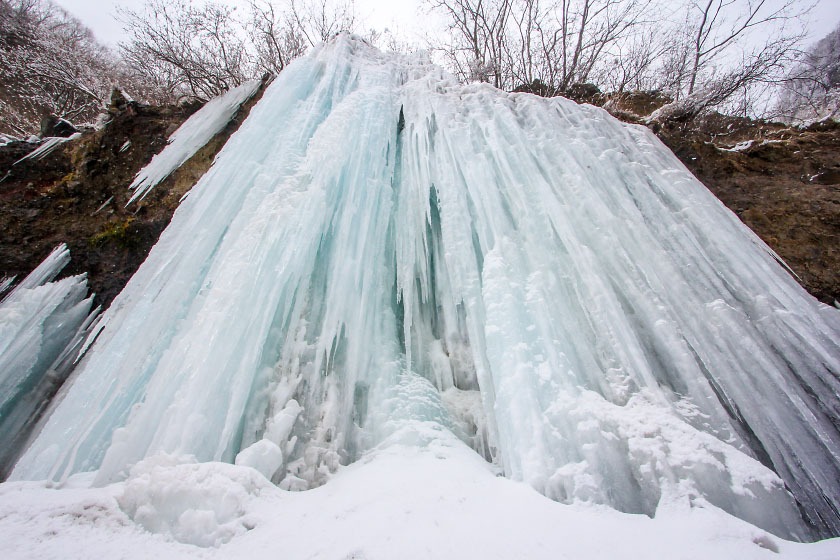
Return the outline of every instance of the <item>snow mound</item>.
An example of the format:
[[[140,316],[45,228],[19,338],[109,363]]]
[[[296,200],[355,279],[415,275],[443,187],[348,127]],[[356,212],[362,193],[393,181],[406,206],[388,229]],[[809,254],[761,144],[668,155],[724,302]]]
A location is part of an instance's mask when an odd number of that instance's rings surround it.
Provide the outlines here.
[[[277,490],[266,479],[252,469],[240,468],[225,463],[197,463],[193,460],[159,455],[137,463],[132,469],[121,494],[117,498],[120,508],[133,520],[150,532],[167,535],[180,542],[203,547],[217,547],[254,528],[255,523],[247,514],[249,504],[264,491]]]

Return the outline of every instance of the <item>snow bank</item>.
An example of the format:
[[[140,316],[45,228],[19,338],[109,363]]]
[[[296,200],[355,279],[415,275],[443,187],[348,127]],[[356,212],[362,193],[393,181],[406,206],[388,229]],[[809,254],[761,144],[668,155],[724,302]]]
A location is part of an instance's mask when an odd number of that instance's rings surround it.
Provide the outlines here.
[[[218,546],[254,527],[246,515],[249,503],[267,489],[276,491],[269,481],[251,469],[239,469],[227,464],[199,464],[190,459],[157,456],[142,461],[133,467],[117,501],[120,507],[129,517],[148,531],[170,536],[179,542],[201,546]]]
[[[302,559],[429,560],[508,560],[512,558],[542,559],[615,560],[650,558],[769,560],[833,560],[840,556],[840,539],[804,545],[782,540],[737,519],[700,500],[669,495],[653,519],[586,504],[565,505],[548,500],[525,485],[497,476],[485,462],[456,440],[437,439],[429,448],[394,446],[371,453],[355,464],[341,469],[327,485],[305,493],[287,492],[271,486],[252,469],[217,463],[169,464],[160,458],[145,463],[126,481],[98,489],[78,488],[53,489],[42,483],[7,483],[0,486],[0,545],[5,559],[180,558],[237,560]]]

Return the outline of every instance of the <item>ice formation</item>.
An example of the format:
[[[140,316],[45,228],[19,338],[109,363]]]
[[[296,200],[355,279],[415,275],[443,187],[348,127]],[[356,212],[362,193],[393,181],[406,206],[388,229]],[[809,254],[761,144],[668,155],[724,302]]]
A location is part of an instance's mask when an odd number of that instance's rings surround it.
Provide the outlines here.
[[[4,146],[10,143],[17,142],[21,140],[15,137],[4,133],[0,133],[0,146]]]
[[[251,80],[211,100],[189,118],[169,137],[167,146],[159,154],[155,155],[151,162],[139,172],[129,187],[135,191],[128,203],[144,198],[148,192],[177,169],[203,147],[229,123],[239,108],[255,94],[261,84],[260,80]],[[127,149],[130,144],[128,142],[121,147],[120,151]]]
[[[81,133],[76,132],[68,137],[48,137],[44,138],[42,144],[15,162],[15,165],[24,161],[32,159],[37,160],[43,159],[61,145],[67,142],[72,141],[81,137]]]
[[[53,250],[44,261],[13,289],[0,303],[0,475],[10,469],[28,434],[48,402],[69,373],[72,362],[95,315],[91,313],[92,298],[87,297],[88,289],[84,274],[51,282],[70,260],[69,250],[64,244]],[[12,283],[0,282],[0,294]]]
[[[253,466],[284,489],[306,489],[322,484],[339,465],[354,462],[368,450],[396,444],[424,447],[451,432],[504,472],[558,501],[605,503],[621,511],[654,514],[659,503],[676,499],[709,502],[779,535],[804,539],[840,533],[839,312],[814,300],[798,286],[767,247],[714,198],[646,128],[620,123],[598,108],[523,94],[506,94],[483,84],[459,85],[423,58],[381,54],[357,39],[344,35],[284,69],[184,202],[140,269],[112,305],[69,390],[16,466],[12,479],[65,479],[75,472],[96,471],[97,485],[124,479],[138,461],[163,453]]]

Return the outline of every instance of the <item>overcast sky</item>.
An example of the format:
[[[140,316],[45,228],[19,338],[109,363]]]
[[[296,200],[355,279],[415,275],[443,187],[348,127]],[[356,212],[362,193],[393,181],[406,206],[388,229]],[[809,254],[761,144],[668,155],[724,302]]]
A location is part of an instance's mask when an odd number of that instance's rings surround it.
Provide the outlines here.
[[[387,27],[396,32],[411,34],[419,28],[418,22],[428,19],[420,8],[423,0],[355,0],[357,17],[366,23],[365,28],[372,27],[380,30]],[[145,4],[144,0],[53,0],[74,15],[91,28],[100,41],[115,46],[122,38],[121,26],[113,18],[117,6],[127,7],[138,10]],[[818,0],[818,4],[811,15],[810,36],[812,42],[821,38],[834,29],[840,22],[840,0]],[[236,5],[237,0],[226,0],[227,4]],[[804,5],[812,2],[812,0],[798,0]]]
[[[115,46],[123,37],[122,28],[113,18],[117,6],[130,8],[140,12],[146,0],[52,0],[89,26],[100,41]],[[355,0],[357,18],[366,23],[365,28],[370,27],[382,30],[383,28],[412,30],[421,16],[417,9],[423,0]],[[244,1],[222,0],[231,5],[248,4]]]

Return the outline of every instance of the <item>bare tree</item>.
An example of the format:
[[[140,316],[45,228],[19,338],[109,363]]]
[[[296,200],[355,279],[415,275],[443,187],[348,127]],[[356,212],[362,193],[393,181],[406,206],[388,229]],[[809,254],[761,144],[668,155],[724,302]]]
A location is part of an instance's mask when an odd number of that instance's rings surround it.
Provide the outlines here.
[[[431,0],[432,8],[447,16],[452,42],[444,47],[444,55],[461,78],[491,81],[498,87],[509,89],[519,84],[543,83],[551,93],[567,91],[573,84],[589,81],[598,65],[616,44],[630,36],[642,23],[652,0]]]
[[[254,74],[254,62],[245,44],[242,24],[234,16],[234,9],[220,4],[208,3],[198,7],[184,0],[149,0],[144,11],[119,10],[119,18],[130,39],[120,45],[121,53],[129,65],[139,74],[159,82],[176,96],[191,96],[200,100],[206,100],[242,83]]]
[[[508,22],[511,12],[512,0],[431,0],[431,8],[447,15],[450,43],[440,49],[460,80],[490,82],[497,87],[505,87],[509,85],[504,75],[504,58],[509,57],[508,48]]]
[[[620,92],[630,89],[659,90],[674,98],[676,102],[659,114],[690,116],[714,107],[745,113],[755,112],[759,92],[779,81],[804,36],[803,17],[810,7],[799,0],[684,0],[677,4],[660,0],[427,0],[430,7],[447,18],[447,37],[439,48],[447,63],[459,79],[485,81],[507,90],[525,84],[527,89],[547,96],[571,91],[575,84],[594,82],[597,86]]]
[[[289,0],[291,15],[291,21],[295,26],[297,32],[304,36],[309,46],[314,46],[321,42],[327,41],[340,32],[354,32],[356,27],[355,5],[352,0],[342,1],[320,0]]]
[[[830,33],[801,55],[786,76],[779,99],[773,116],[789,122],[801,123],[828,118],[837,119],[840,115],[840,25]]]
[[[130,39],[120,45],[122,55],[134,74],[154,84],[172,100],[185,96],[206,100],[266,72],[279,73],[293,59],[304,53],[306,48],[328,39],[340,31],[353,31],[355,19],[352,1],[338,3],[327,0],[290,0],[282,5],[272,0],[250,0],[242,12],[225,4],[210,2],[197,6],[186,0],[148,0],[143,11],[122,10],[118,16]]]
[[[289,15],[279,9],[269,0],[248,0],[251,11],[250,24],[248,30],[253,42],[257,63],[261,70],[271,72],[276,74],[283,70],[288,63],[305,52],[307,45],[306,39],[300,28]]]
[[[4,129],[17,134],[29,134],[38,130],[42,116],[50,114],[73,121],[84,121],[94,117],[115,78],[117,64],[110,52],[97,42],[90,31],[77,20],[47,0],[0,0],[0,84],[0,117]]]
[[[767,29],[768,25],[778,22],[784,24],[789,22],[793,17],[802,15],[802,11],[792,12],[793,7],[802,3],[797,0],[787,0],[780,6],[772,7],[768,0],[749,0],[739,3],[734,0],[699,0],[691,3],[691,8],[697,17],[697,22],[694,27],[690,64],[688,71],[688,85],[687,94],[691,95],[697,87],[698,76],[731,46],[751,30],[761,28]],[[771,51],[768,40],[759,50],[748,54],[749,58],[761,58]],[[774,43],[780,41],[786,44],[792,42],[789,34],[776,35],[772,38]],[[772,49],[772,57],[779,50]],[[800,39],[800,34],[792,38]]]
[[[545,31],[540,33],[544,45],[546,61],[552,65],[552,80],[560,91],[566,91],[571,85],[589,81],[596,67],[607,56],[611,49],[615,47],[644,22],[647,11],[651,4],[651,0],[560,0],[559,9],[553,12],[554,24]]]
[[[687,14],[683,31],[674,34],[675,40],[669,53],[664,83],[676,102],[663,108],[657,117],[687,118],[713,107],[723,107],[730,103],[729,112],[749,112],[756,102],[756,91],[764,91],[765,86],[781,82],[785,69],[796,54],[805,32],[802,22],[811,5],[805,5],[799,0],[784,0],[774,3],[763,0],[692,0],[687,7]]]
[[[662,62],[669,50],[669,43],[666,39],[666,35],[651,26],[645,26],[621,41],[616,41],[604,55],[602,61],[596,65],[595,82],[610,92],[621,93],[627,91],[648,91],[662,88]]]

